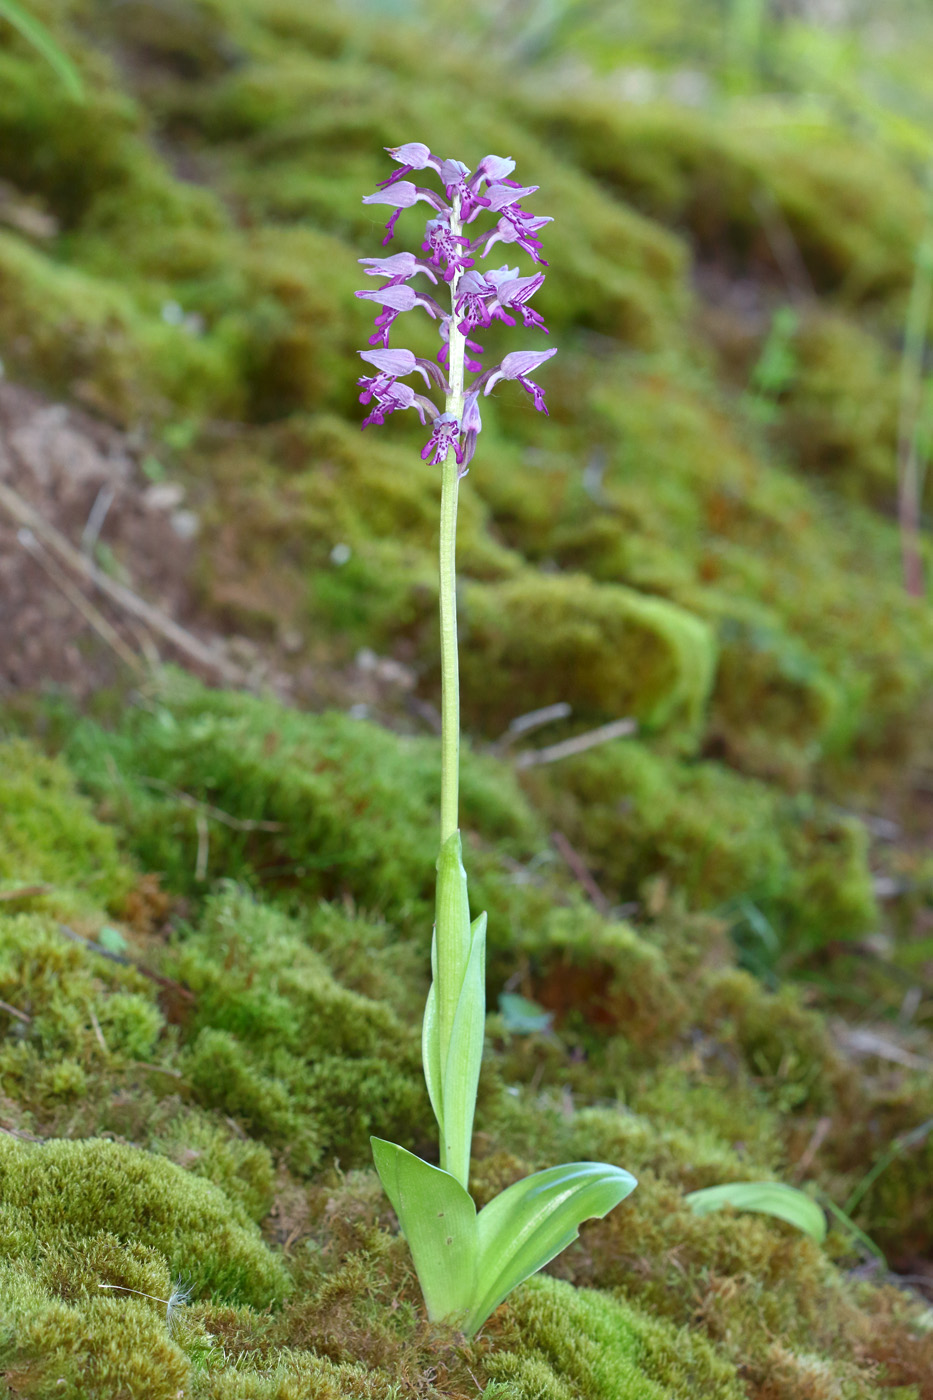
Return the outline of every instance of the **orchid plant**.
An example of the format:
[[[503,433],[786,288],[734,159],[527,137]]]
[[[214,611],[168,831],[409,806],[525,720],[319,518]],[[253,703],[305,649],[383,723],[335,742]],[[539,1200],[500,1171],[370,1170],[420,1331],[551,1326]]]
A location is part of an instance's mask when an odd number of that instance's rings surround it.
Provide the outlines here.
[[[391,241],[401,211],[421,202],[431,209],[419,258],[410,252],[360,260],[368,275],[384,278],[381,287],[356,293],[379,307],[370,349],[359,353],[376,372],[360,379],[360,402],[371,407],[363,426],[382,424],[392,411],[413,408],[430,432],[421,456],[441,468],[440,543],[440,610],[442,701],[440,832],[431,986],[424,1014],[422,1048],[425,1079],[439,1131],[439,1167],[424,1161],[398,1145],[373,1137],[374,1163],[409,1245],[430,1319],[454,1324],[471,1337],[516,1286],[544,1266],[576,1238],[581,1221],[605,1215],[636,1187],[635,1177],[620,1167],[585,1161],[553,1167],[516,1182],[478,1212],[469,1192],[470,1147],[484,1039],[486,914],[471,920],[458,820],[460,722],[455,547],[458,489],[473,457],[481,424],[479,401],[503,380],[515,380],[531,395],[536,409],[547,414],[543,389],[530,377],[556,350],[512,352],[494,366],[483,368],[483,347],[472,337],[496,320],[549,333],[540,316],[527,304],[544,282],[543,270],[524,277],[508,266],[483,271],[476,265],[498,245],[515,245],[543,269],[539,231],[552,220],[527,213],[521,203],[538,189],[512,180],[515,161],[489,154],[472,170],[457,160],[441,160],[421,143],[412,143],[388,150],[400,167],[362,202],[392,207],[383,246]],[[419,308],[437,322],[441,345],[435,362],[404,348],[389,348],[390,333],[399,314]],[[434,172],[444,193],[422,187],[404,177],[416,171]],[[443,410],[430,396],[402,381],[415,374],[444,397]],[[448,303],[410,285],[415,277],[425,278]],[[478,218],[494,222],[471,236],[466,231]]]

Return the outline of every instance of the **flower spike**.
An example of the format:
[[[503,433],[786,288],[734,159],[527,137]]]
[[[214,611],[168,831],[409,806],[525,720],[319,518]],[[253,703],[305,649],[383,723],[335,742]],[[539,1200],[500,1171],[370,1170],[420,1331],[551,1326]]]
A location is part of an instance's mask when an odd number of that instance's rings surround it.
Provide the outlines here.
[[[392,412],[413,406],[423,422],[431,419],[431,434],[421,456],[440,466],[453,454],[461,474],[465,474],[482,427],[477,400],[502,379],[514,379],[532,396],[536,410],[547,413],[543,390],[529,376],[555,352],[514,352],[493,368],[483,371],[483,348],[471,335],[497,321],[514,328],[519,315],[525,328],[549,333],[543,319],[528,303],[545,282],[542,270],[524,276],[516,266],[483,271],[475,264],[488,256],[496,244],[513,245],[544,269],[539,234],[551,218],[529,214],[523,204],[539,187],[514,180],[515,161],[510,157],[486,154],[474,170],[456,158],[441,159],[424,143],[412,142],[385,149],[399,167],[362,201],[368,205],[388,205],[392,210],[384,243],[391,241],[400,212],[422,202],[431,207],[422,242],[423,261],[411,252],[359,259],[368,277],[384,278],[381,287],[357,291],[357,297],[376,303],[378,309],[369,349],[359,354],[376,372],[359,380],[361,402],[373,405],[363,425],[380,424]],[[438,323],[441,343],[435,362],[417,357],[410,350],[389,348],[390,336],[399,316],[419,306]],[[450,288],[449,312],[433,297],[408,285],[422,272],[438,287]],[[444,396],[443,408],[398,380],[419,372],[429,391],[439,387]],[[434,174],[443,192],[423,187],[406,178],[416,172]],[[488,215],[488,226],[471,238],[464,227]],[[477,376],[469,384],[464,375]]]

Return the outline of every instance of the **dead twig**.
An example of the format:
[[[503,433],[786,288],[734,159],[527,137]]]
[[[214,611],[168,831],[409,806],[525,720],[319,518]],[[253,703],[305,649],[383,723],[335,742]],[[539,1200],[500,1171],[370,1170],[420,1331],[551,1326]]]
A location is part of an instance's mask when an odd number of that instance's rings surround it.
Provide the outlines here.
[[[554,762],[564,758],[571,757],[618,738],[630,736],[637,732],[637,721],[631,718],[626,718],[613,721],[595,729],[543,748],[521,752],[516,756],[515,763],[517,768],[522,769]]]
[[[91,952],[123,966],[131,967],[145,977],[186,1000],[192,1002],[196,1001],[195,994],[181,983],[150,970],[135,960],[111,950],[83,937],[63,923],[59,923],[58,928],[62,935]]]
[[[136,779],[144,785],[172,796],[183,805],[193,810],[200,812],[237,831],[278,831],[283,829],[283,823],[269,820],[245,819],[237,818],[226,812],[183,791],[175,788],[159,779],[142,776]]]
[[[40,566],[67,599],[126,665],[137,674],[145,674],[146,667],[138,655],[126,644],[112,625],[94,604],[90,602],[43,547],[31,529],[21,526],[16,535],[21,545]]]
[[[54,887],[46,884],[36,884],[5,891],[0,891],[0,902],[10,902],[40,896],[50,892]]]
[[[33,1018],[29,1015],[3,1000],[0,1000],[0,1012],[4,1012],[12,1016],[25,1024],[31,1024]]]
[[[519,738],[535,729],[552,722],[569,717],[573,709],[566,701],[557,703],[519,715],[510,722],[505,733],[492,745],[493,751],[500,752],[510,746]]]
[[[552,843],[568,866],[596,909],[607,918],[610,914],[611,904],[599,886],[580,855],[561,831],[554,831],[551,835]]]
[[[109,1051],[97,1016],[92,1006],[88,1006],[89,1015],[96,1038],[105,1056],[109,1056]]]
[[[794,1179],[800,1179],[806,1175],[832,1126],[832,1117],[823,1116],[817,1122],[809,1142],[804,1152],[794,1167],[793,1175]]]
[[[193,661],[212,670],[232,686],[245,686],[248,677],[238,666],[214,653],[203,643],[159,609],[147,603],[129,588],[112,579],[70,544],[64,536],[10,486],[0,480],[0,505],[18,524],[29,530],[71,570],[98,589],[125,612],[161,635],[179,651]]]

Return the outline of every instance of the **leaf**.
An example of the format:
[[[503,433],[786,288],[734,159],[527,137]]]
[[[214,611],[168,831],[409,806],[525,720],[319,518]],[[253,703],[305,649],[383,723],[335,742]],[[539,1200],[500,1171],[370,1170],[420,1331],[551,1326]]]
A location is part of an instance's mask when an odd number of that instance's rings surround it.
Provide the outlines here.
[[[586,1219],[604,1216],[636,1188],[636,1179],[624,1169],[605,1164],[578,1162],[547,1169],[514,1184],[489,1203],[477,1216],[478,1252],[476,1297],[465,1324],[467,1335],[474,1334],[500,1302],[520,1283],[543,1267],[577,1237],[580,1224]]]
[[[460,834],[456,831],[441,847],[437,862],[436,908],[435,917],[436,965],[434,975],[441,1065],[445,1063],[465,972],[470,956],[472,944],[466,873],[462,864]]]
[[[75,66],[42,23],[37,19],[16,0],[0,0],[0,16],[8,21],[44,58],[54,70],[71,96],[80,101],[84,101],[84,90],[82,80]]]
[[[372,1137],[371,1142],[376,1168],[409,1245],[430,1320],[459,1322],[469,1310],[476,1290],[477,1264],[477,1217],[474,1201],[454,1177],[390,1142]]]
[[[113,953],[124,953],[128,946],[126,940],[119,930],[108,925],[102,925],[98,932],[97,941],[100,946]]]
[[[441,1135],[443,1139],[443,1090],[440,1059],[439,1034],[435,980],[432,980],[425,1007],[422,1032],[422,1057],[424,1074],[429,1096]],[[431,961],[432,965],[432,977],[436,980],[436,932],[432,937]]]
[[[467,1189],[473,1123],[485,1034],[485,954],[486,914],[482,913],[471,926],[471,950],[460,990],[443,1073],[442,1096],[443,1104],[442,1164]]]
[[[514,1034],[528,1034],[548,1032],[553,1022],[555,1014],[546,1010],[537,1003],[519,994],[504,992],[498,998],[499,1010],[508,1031]]]
[[[778,1182],[745,1182],[720,1185],[689,1193],[685,1199],[695,1213],[702,1216],[729,1207],[766,1214],[787,1221],[820,1244],[826,1237],[826,1222],[822,1208],[802,1191]]]

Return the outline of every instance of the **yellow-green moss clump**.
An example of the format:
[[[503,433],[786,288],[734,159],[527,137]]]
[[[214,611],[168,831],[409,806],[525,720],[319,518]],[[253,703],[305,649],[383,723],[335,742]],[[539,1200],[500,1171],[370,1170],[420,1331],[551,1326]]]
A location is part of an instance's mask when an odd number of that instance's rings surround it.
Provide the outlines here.
[[[715,666],[714,644],[700,620],[662,600],[647,597],[617,585],[599,585],[582,575],[546,577],[528,572],[503,584],[473,585],[464,591],[462,677],[467,718],[489,731],[502,731],[516,712],[516,697],[519,711],[565,700],[583,718],[608,718],[632,715],[651,729],[678,721],[689,729],[700,726]]]
[[[25,741],[0,739],[0,891],[30,890],[26,898],[37,899],[47,885],[50,901],[67,916],[91,905],[119,908],[135,878],[125,861],[121,858],[113,829],[94,820],[87,799],[78,794],[71,774],[64,765],[50,759]]]
[[[760,966],[774,961],[783,950],[799,957],[824,945],[828,927],[838,940],[871,932],[878,920],[863,828],[806,797],[789,797],[709,762],[691,763],[660,756],[636,741],[621,741],[565,761],[559,768],[532,770],[525,781],[529,792],[586,858],[606,893],[620,901],[645,896],[650,882],[661,875],[670,889],[680,890],[692,907],[718,911],[752,938],[758,928],[757,955]]]

